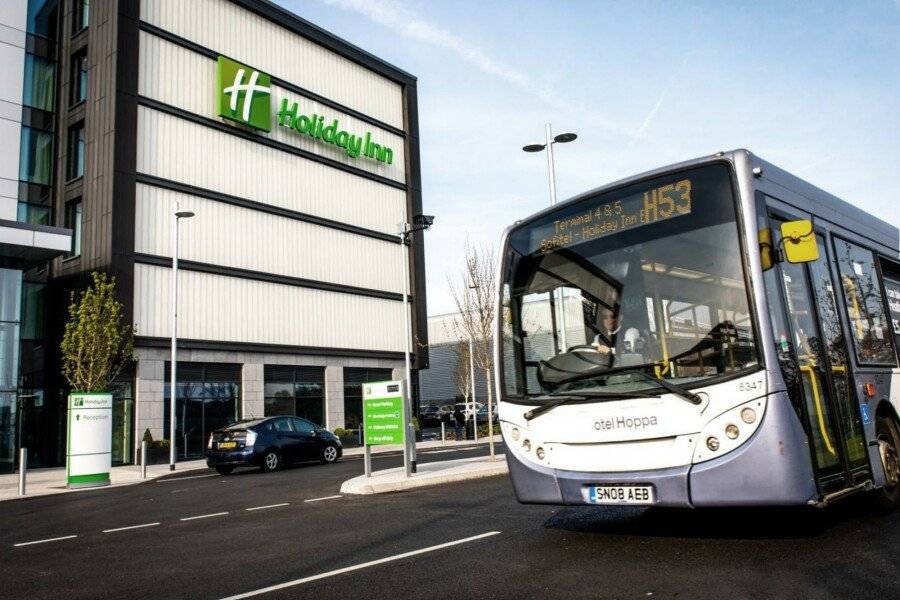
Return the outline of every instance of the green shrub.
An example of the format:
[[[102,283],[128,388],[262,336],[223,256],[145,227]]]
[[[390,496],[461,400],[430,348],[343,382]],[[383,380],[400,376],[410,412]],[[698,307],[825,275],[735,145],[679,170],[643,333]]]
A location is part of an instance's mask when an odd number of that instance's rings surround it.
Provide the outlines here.
[[[348,430],[342,427],[338,427],[334,429],[334,434],[340,438],[341,437],[347,437],[348,435]]]
[[[142,440],[148,444],[148,446],[152,445],[152,444],[154,440],[149,428],[146,428]]]

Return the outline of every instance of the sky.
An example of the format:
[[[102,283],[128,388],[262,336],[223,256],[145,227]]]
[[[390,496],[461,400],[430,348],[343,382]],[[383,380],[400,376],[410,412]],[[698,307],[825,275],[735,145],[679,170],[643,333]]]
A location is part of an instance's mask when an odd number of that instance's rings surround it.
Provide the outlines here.
[[[861,2],[632,2],[416,0],[276,0],[291,11],[417,77],[418,84],[424,213],[436,215],[434,227],[425,233],[428,314],[435,315],[455,311],[446,276],[461,273],[465,242],[497,248],[504,227],[549,205],[545,155],[523,153],[522,145],[543,142],[545,123],[552,123],[554,133],[575,132],[578,140],[554,146],[559,201],[592,188],[657,167],[723,150],[744,148],[899,227],[900,220],[900,0]]]

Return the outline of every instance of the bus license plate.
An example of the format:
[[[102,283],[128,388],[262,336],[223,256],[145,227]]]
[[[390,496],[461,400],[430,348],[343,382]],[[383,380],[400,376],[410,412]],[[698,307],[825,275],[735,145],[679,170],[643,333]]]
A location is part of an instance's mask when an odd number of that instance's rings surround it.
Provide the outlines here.
[[[648,505],[654,503],[654,490],[653,486],[647,485],[630,485],[626,486],[608,485],[602,486],[589,486],[587,490],[588,503],[610,505],[608,504]]]

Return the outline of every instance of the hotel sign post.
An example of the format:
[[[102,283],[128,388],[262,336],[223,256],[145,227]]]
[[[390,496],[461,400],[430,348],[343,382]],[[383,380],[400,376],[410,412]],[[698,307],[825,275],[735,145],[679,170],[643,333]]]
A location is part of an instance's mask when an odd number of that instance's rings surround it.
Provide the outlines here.
[[[112,395],[108,393],[73,393],[69,396],[67,442],[67,484],[68,488],[103,486],[110,484],[112,427]]]
[[[367,477],[371,477],[371,445],[384,445],[405,444],[405,430],[404,407],[406,403],[404,386],[402,381],[386,381],[363,384],[363,422],[365,453],[365,473]]]

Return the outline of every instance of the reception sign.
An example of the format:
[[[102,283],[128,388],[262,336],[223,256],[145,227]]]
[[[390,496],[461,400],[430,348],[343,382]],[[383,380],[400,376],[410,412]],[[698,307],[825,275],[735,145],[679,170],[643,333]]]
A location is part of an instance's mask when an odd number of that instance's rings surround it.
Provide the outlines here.
[[[368,445],[377,445],[404,444],[403,417],[403,386],[401,381],[387,381],[363,384],[364,441]]]
[[[67,487],[87,487],[108,485],[110,483],[112,423],[112,395],[108,393],[74,393],[69,396],[67,438]]]

